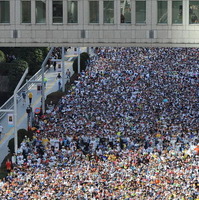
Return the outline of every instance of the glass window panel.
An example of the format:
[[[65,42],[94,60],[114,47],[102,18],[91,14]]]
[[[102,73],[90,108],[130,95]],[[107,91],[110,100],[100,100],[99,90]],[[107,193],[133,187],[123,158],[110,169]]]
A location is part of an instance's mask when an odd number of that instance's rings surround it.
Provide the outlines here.
[[[63,23],[63,2],[61,1],[53,1],[53,23]]]
[[[43,1],[36,1],[36,23],[46,23],[46,2],[42,0]]]
[[[199,1],[190,1],[189,8],[189,23],[192,24],[198,24],[199,22]]]
[[[168,21],[167,16],[167,1],[158,1],[158,9],[157,7],[158,11],[158,23],[167,23],[167,19]]]
[[[10,23],[10,2],[8,1],[0,1],[0,23]]]
[[[68,23],[78,23],[78,2],[76,1],[68,1]]]
[[[31,1],[22,1],[21,4],[21,10],[22,8],[21,13],[21,22],[24,23],[31,23]]]
[[[136,23],[146,23],[146,2],[144,1],[136,1]]]
[[[183,9],[182,2],[183,1],[173,1],[172,4],[172,23],[175,24],[182,24]]]
[[[89,4],[89,15],[90,13],[89,18],[89,22],[92,23],[99,23],[99,1],[90,1]]]
[[[120,1],[121,15],[121,23],[131,23],[131,7],[130,0],[122,0]]]
[[[104,1],[103,7],[104,9],[104,23],[114,23],[114,1]]]

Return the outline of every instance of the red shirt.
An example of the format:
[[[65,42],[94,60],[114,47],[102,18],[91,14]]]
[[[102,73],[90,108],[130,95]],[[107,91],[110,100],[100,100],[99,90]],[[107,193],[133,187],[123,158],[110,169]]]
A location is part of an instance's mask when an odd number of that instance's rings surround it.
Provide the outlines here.
[[[11,170],[12,163],[10,162],[12,161],[6,161],[6,168],[7,170]]]

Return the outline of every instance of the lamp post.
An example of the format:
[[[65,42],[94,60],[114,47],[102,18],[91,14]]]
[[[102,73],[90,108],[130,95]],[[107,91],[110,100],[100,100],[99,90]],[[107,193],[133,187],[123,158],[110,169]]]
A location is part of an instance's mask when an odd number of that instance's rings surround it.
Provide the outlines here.
[[[17,127],[17,93],[26,76],[28,73],[28,68],[27,68],[24,73],[19,82],[14,91],[14,141],[15,153],[17,153],[18,146],[18,142]]]
[[[32,127],[32,107],[29,105],[26,110],[27,116],[27,130],[30,130]]]
[[[78,73],[80,73],[80,47],[78,47]]]
[[[64,53],[65,55],[64,51],[64,47],[62,47],[62,62],[61,60],[62,64],[62,92],[65,92],[65,72],[64,59]]]
[[[51,47],[51,48],[42,64],[41,69],[42,67],[42,99],[41,97],[42,105],[42,112],[45,113],[45,96],[44,98],[45,93],[43,92],[45,92],[44,83],[44,77],[45,67],[48,60],[50,56],[51,56],[54,49],[54,47]]]

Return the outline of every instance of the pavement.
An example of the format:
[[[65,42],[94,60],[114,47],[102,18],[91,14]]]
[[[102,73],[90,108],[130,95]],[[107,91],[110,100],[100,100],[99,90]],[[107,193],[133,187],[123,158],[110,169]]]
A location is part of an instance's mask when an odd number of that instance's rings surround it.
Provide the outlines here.
[[[9,152],[9,150],[7,146],[10,139],[14,137],[14,127],[9,125],[8,120],[8,115],[6,114],[1,120],[0,122],[3,127],[3,133],[1,134],[0,147],[0,163],[2,163],[5,157]],[[17,104],[17,130],[21,129],[25,129],[27,130],[28,125],[27,119],[27,115],[26,110],[29,104],[29,100],[26,94],[26,102],[23,101],[23,98],[20,98]],[[44,92],[45,97],[49,94],[58,90],[58,84],[56,78],[58,73],[61,73],[60,68],[57,67],[56,71],[55,72],[53,66],[51,66],[45,73],[45,77],[47,78],[47,82],[46,86],[45,93]],[[31,105],[34,112],[35,108],[42,106],[41,105],[41,100],[42,96],[41,95],[41,91],[38,91],[38,83],[36,83],[28,90],[32,92],[33,96]],[[66,53],[65,57],[68,57],[67,62],[66,60],[64,64],[66,73],[66,69],[70,69],[71,75],[74,73],[72,67],[73,61],[71,61],[73,57],[77,56],[77,52],[74,51],[74,48],[70,48]],[[86,47],[81,47],[81,51],[79,52],[85,52],[87,51]],[[41,82],[41,78],[37,80]],[[59,61],[58,60],[57,65],[59,65]]]

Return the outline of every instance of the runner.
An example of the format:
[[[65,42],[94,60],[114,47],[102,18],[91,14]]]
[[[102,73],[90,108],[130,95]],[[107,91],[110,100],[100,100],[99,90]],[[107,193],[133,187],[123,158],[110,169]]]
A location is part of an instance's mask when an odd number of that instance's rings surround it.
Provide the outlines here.
[[[33,96],[33,94],[34,93],[30,92],[28,94],[29,101],[29,105],[31,105]]]
[[[23,105],[27,104],[26,103],[26,93],[24,89],[22,92]]]

